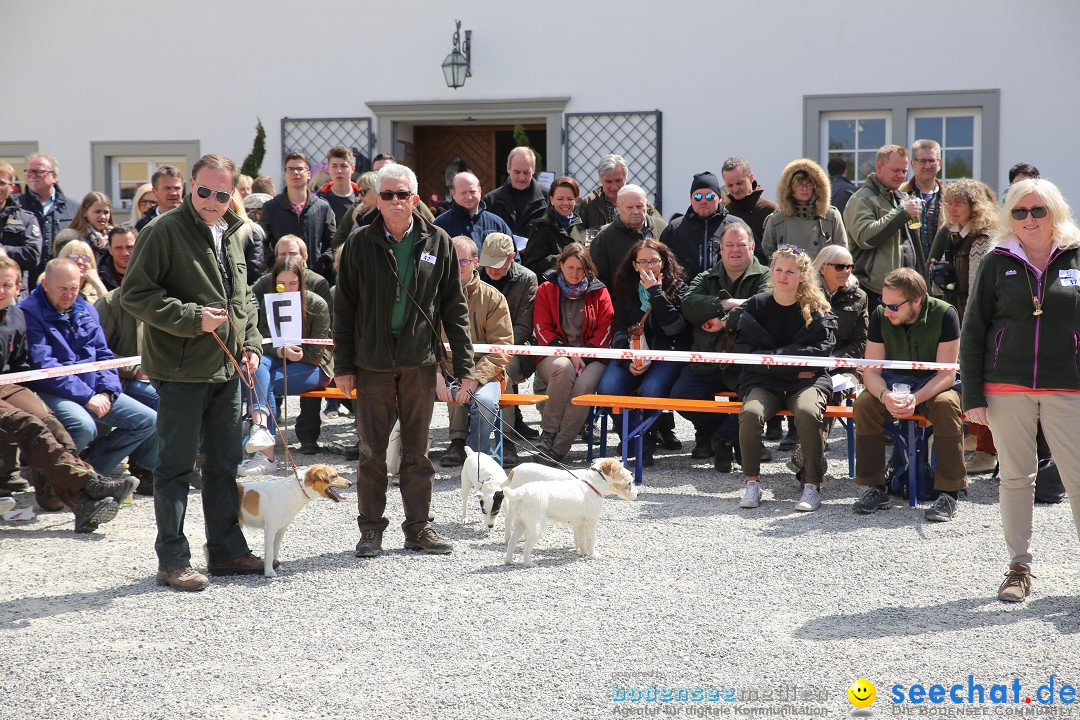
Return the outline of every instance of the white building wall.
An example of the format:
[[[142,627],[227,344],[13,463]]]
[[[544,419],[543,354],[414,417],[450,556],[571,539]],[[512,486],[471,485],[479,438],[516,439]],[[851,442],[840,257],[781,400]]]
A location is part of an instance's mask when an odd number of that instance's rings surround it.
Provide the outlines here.
[[[974,0],[892,3],[780,0],[753,3],[649,2],[634,0],[556,4],[462,0],[452,4],[400,0],[390,3],[329,0],[318,2],[190,0],[169,4],[131,0],[4,3],[1,10],[10,83],[0,110],[0,142],[32,141],[61,161],[61,186],[78,197],[91,188],[90,141],[199,140],[201,152],[223,152],[241,161],[250,150],[257,116],[269,132],[264,172],[279,177],[281,117],[368,116],[365,101],[467,100],[570,96],[567,113],[661,109],[663,113],[663,207],[666,215],[685,208],[690,175],[705,169],[716,171],[731,154],[747,156],[770,197],[781,166],[803,153],[803,97],[820,94],[1001,90],[999,185],[1011,163],[1032,161],[1080,204],[1080,149],[1074,119],[1080,116],[1080,46],[1074,40],[1080,25],[1080,4],[1072,0]],[[449,51],[455,17],[473,32],[473,76],[457,91],[446,88],[439,65]],[[390,138],[379,138],[380,149],[390,149]],[[595,180],[579,178],[590,189]]]

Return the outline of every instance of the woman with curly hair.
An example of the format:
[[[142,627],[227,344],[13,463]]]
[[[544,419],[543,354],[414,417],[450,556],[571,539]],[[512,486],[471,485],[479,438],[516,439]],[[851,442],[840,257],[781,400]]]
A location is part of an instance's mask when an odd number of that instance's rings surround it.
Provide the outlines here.
[[[739,390],[743,403],[739,418],[739,440],[747,483],[740,508],[757,508],[762,498],[759,476],[762,432],[766,420],[785,407],[793,414],[799,443],[802,447],[804,462],[800,475],[804,485],[801,499],[794,509],[805,512],[815,511],[820,505],[820,487],[825,469],[823,423],[824,410],[832,391],[831,380],[825,368],[804,369],[771,365],[748,365],[741,372]],[[737,349],[743,353],[824,357],[830,355],[835,342],[836,319],[816,277],[809,253],[798,246],[782,245],[773,253],[767,290],[752,297],[743,305],[735,340]]]
[[[654,350],[689,350],[693,330],[681,312],[681,302],[686,290],[682,268],[669,247],[650,237],[634,244],[615,272],[613,300],[614,312],[612,348],[628,349],[632,335],[644,336],[648,348]],[[609,362],[597,388],[600,394],[627,395],[635,391],[643,397],[667,397],[686,363],[673,361],[655,361],[626,360]],[[645,442],[642,460],[645,466],[651,465],[655,440],[651,433]],[[641,416],[639,411],[631,416],[632,422]]]
[[[962,323],[968,300],[969,288],[973,286],[977,268],[982,258],[992,247],[991,237],[997,218],[997,206],[993,191],[984,183],[971,179],[961,179],[944,186],[942,201],[949,222],[939,229],[930,251],[930,277],[944,293],[944,298],[956,307]]]

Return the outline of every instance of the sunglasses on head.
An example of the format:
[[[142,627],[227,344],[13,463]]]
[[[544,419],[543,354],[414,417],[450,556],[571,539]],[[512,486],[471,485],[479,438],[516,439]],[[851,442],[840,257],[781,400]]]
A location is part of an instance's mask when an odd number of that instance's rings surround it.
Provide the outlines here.
[[[1037,206],[1029,208],[1017,207],[1010,211],[1012,218],[1016,220],[1022,220],[1026,218],[1029,213],[1034,218],[1039,219],[1045,217],[1048,213],[1048,208],[1044,206]]]
[[[786,252],[797,256],[805,253],[802,247],[786,244],[784,244],[777,247],[777,252]]]
[[[833,269],[839,272],[847,271],[851,271],[855,268],[854,264],[836,263],[828,263]]]
[[[702,194],[704,193],[697,192],[692,195],[693,199],[696,201],[708,200],[709,202],[717,198],[716,194],[711,192]]]
[[[904,305],[910,302],[910,300],[904,300],[903,302],[896,304],[884,304],[883,302],[883,307],[891,312],[897,312]]]
[[[411,191],[379,191],[379,198],[385,202],[389,202],[395,199],[402,201],[408,200],[413,194]]]
[[[209,199],[212,195],[218,203],[224,204],[229,202],[232,196],[231,193],[224,191],[214,191],[205,186],[198,186],[196,189],[196,194],[203,199]]]

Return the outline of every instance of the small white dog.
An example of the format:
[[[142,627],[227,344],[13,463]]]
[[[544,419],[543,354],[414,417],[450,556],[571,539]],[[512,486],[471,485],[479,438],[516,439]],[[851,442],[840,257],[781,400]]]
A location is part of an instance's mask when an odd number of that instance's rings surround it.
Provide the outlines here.
[[[489,529],[493,526],[494,520],[502,501],[501,489],[507,478],[505,471],[492,457],[484,453],[479,453],[466,446],[466,458],[461,471],[462,523],[468,520],[468,501],[475,491],[480,497],[481,510]]]
[[[509,534],[505,559],[505,564],[513,564],[514,553],[519,540],[524,536],[523,563],[527,568],[533,566],[532,551],[537,541],[542,535],[548,520],[570,524],[574,532],[575,546],[580,556],[594,558],[597,522],[602,508],[602,496],[613,494],[627,500],[635,500],[638,494],[633,482],[633,476],[615,457],[596,460],[589,469],[569,471],[530,463],[520,465],[512,470],[502,491],[508,503],[506,523]]]
[[[329,465],[315,464],[302,473],[303,481],[294,476],[259,481],[237,482],[240,505],[239,520],[244,526],[262,528],[264,536],[264,576],[274,577],[281,541],[288,526],[308,501],[318,497],[325,497],[336,503],[343,499],[336,489],[346,489],[350,484]]]

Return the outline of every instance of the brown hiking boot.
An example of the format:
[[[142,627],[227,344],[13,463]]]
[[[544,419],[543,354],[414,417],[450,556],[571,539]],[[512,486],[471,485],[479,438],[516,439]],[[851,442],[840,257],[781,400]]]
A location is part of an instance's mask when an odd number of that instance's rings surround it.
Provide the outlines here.
[[[415,536],[411,538],[406,538],[404,545],[405,549],[419,551],[429,554],[450,554],[452,551],[452,544],[438,533],[433,527],[429,526],[422,530]]]
[[[373,528],[365,528],[361,530],[361,536],[355,548],[354,556],[364,558],[375,557],[382,554],[382,540],[383,532]]]
[[[156,581],[158,585],[168,586],[180,591],[200,591],[206,588],[209,583],[209,578],[189,566],[172,570],[157,570]]]
[[[128,474],[119,477],[96,475],[87,480],[84,491],[90,497],[96,499],[111,497],[119,504],[129,498],[139,482],[136,478]]]
[[[1030,566],[1022,563],[1011,563],[1005,577],[1006,578],[999,588],[997,596],[999,600],[1006,602],[1022,602],[1031,592],[1031,581],[1033,577],[1030,573]]]
[[[208,572],[213,576],[253,575],[262,574],[264,570],[263,560],[249,552],[225,562],[208,564]]]

